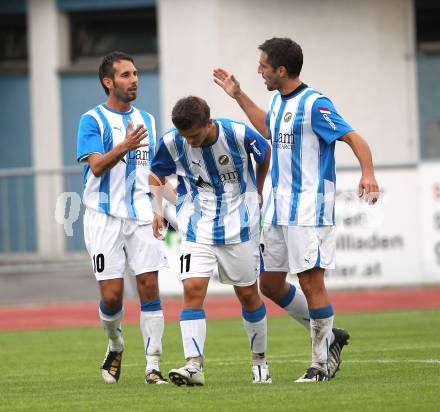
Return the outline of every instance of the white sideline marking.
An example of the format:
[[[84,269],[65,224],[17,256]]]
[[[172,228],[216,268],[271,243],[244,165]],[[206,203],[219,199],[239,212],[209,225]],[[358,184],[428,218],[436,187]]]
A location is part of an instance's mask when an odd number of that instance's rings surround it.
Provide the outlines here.
[[[350,360],[343,360],[344,364],[350,363],[355,364],[367,363],[376,364],[400,364],[408,363],[433,364],[440,365],[440,359],[366,359],[360,360],[362,359],[354,359]],[[287,356],[269,356],[268,359],[269,364],[278,364],[283,363],[287,360],[291,363],[297,363],[306,364],[310,363],[310,360],[300,359],[292,359]],[[210,364],[225,365],[248,363],[248,360],[244,359],[231,359],[227,360],[215,359],[210,359],[208,358],[205,362]],[[123,367],[139,367],[145,363],[133,363],[131,364],[123,364]]]
[[[399,350],[411,350],[432,349],[439,349],[440,345],[436,344],[431,344],[433,345],[425,345],[421,348],[420,345],[408,346],[402,346],[386,348],[376,349],[369,349],[369,352],[387,352]],[[364,353],[364,351],[362,350],[356,350],[356,348],[354,348],[350,347],[349,349],[350,353],[354,354],[355,353]]]

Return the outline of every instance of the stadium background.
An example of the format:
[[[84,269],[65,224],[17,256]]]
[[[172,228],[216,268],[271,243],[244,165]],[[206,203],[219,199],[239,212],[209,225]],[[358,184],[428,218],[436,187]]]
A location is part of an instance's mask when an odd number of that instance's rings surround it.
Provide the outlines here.
[[[259,0],[5,0],[0,3],[0,86],[4,102],[0,115],[0,282],[0,304],[27,303],[91,298],[97,294],[83,245],[81,212],[76,220],[75,193],[81,193],[81,169],[76,163],[76,129],[79,115],[106,98],[96,76],[101,56],[110,50],[121,49],[133,54],[140,71],[140,90],[136,105],[149,111],[158,119],[158,134],[171,126],[169,113],[175,101],[183,95],[196,94],[208,99],[214,116],[246,120],[239,109],[212,81],[212,68],[220,66],[231,70],[241,82],[244,89],[264,108],[270,97],[257,73],[258,45],[271,36],[290,36],[302,45],[306,57],[301,79],[331,97],[340,112],[368,141],[373,152],[378,178],[384,193],[379,205],[369,208],[357,201],[355,194],[359,173],[354,157],[343,144],[337,148],[338,180],[338,269],[327,278],[331,288],[348,288],[439,284],[440,279],[440,113],[438,109],[440,52],[440,6],[437,1],[381,0],[279,0],[270,2]],[[168,295],[180,293],[180,286],[176,276],[176,265],[161,275],[161,290]],[[177,262],[177,239],[171,234],[168,245],[172,260]],[[211,290],[218,293],[228,291],[214,281]],[[67,235],[71,222],[72,236]]]

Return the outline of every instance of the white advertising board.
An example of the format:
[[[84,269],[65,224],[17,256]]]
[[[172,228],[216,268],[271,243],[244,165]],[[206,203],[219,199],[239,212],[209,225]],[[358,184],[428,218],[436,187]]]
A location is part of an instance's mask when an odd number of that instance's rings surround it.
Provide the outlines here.
[[[420,216],[422,255],[421,267],[425,275],[426,280],[433,283],[440,283],[440,163],[422,163],[419,169],[421,193],[421,212]]]
[[[418,174],[416,168],[402,168],[400,169],[384,169],[376,171],[376,176],[381,192],[381,197],[375,205],[369,205],[357,196],[357,188],[361,172],[339,171],[337,175],[336,226],[337,263],[335,270],[328,271],[326,283],[331,288],[374,287],[419,284],[424,281],[419,263],[420,247],[419,230],[420,202],[418,192]]]

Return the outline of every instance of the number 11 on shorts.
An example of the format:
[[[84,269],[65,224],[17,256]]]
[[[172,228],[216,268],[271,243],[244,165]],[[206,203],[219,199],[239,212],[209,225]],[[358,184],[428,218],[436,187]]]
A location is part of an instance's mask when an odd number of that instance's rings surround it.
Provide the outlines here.
[[[186,261],[185,269],[185,273],[186,272],[188,272],[190,268],[190,264],[191,254],[182,255],[184,254],[182,254],[180,258],[181,266],[181,273],[183,273],[184,271],[184,261]]]

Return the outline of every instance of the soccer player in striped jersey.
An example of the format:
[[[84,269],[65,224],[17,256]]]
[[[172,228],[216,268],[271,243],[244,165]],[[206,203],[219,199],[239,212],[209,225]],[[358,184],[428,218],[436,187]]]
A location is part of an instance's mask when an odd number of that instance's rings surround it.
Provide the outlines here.
[[[153,227],[155,235],[160,238],[163,225],[161,209],[161,189],[166,181],[166,176],[177,175],[178,180],[176,210],[182,242],[181,247],[181,278],[184,290],[184,302],[180,317],[180,322],[186,366],[170,370],[169,377],[176,385],[204,385],[203,365],[206,330],[205,314],[203,305],[210,279],[217,270],[220,282],[232,285],[242,306],[243,323],[249,339],[252,356],[252,367],[253,383],[272,383],[265,355],[267,344],[267,331],[266,308],[258,293],[257,279],[260,271],[259,234],[260,206],[259,200],[270,161],[270,146],[264,138],[244,124],[225,119],[211,119],[209,105],[199,97],[190,96],[179,100],[172,110],[172,121],[176,127],[162,137],[151,167],[150,186],[155,197],[157,210],[154,218]],[[252,163],[251,157],[256,161],[256,171]]]
[[[334,201],[336,179],[335,170],[334,147],[337,140],[343,141],[350,146],[360,163],[362,174],[359,184],[359,195],[365,197],[369,203],[375,203],[380,192],[375,177],[370,149],[362,137],[352,129],[338,113],[330,100],[317,91],[303,83],[299,78],[303,61],[303,54],[300,46],[289,38],[273,38],[264,42],[259,48],[261,52],[258,69],[269,91],[274,91],[268,111],[261,110],[242,90],[236,78],[225,70],[220,68],[214,70],[214,81],[236,100],[257,130],[264,136],[272,141],[272,167],[271,172],[272,190],[265,216],[263,261],[265,269],[260,278],[260,286],[262,293],[283,307],[293,317],[298,318],[301,304],[294,305],[298,291],[285,280],[287,272],[298,274],[300,284],[308,303],[312,349],[312,365],[296,382],[307,382],[328,380],[334,376],[339,367],[341,350],[348,342],[349,334],[342,329],[333,328],[333,310],[324,284],[324,271],[335,267]]]
[[[148,181],[151,160],[154,155],[156,142],[155,120],[151,114],[133,107],[131,103],[137,96],[138,77],[133,58],[121,52],[113,52],[104,57],[99,69],[100,81],[108,97],[107,101],[86,112],[80,119],[77,142],[77,160],[85,163],[83,202],[86,208],[84,216],[84,233],[86,247],[91,257],[94,274],[99,284],[101,299],[98,310],[108,339],[108,348],[101,369],[105,383],[116,383],[120,378],[122,353],[124,348],[121,326],[123,315],[123,275],[127,264],[135,275],[140,302],[140,326],[143,337],[146,357],[145,382],[151,384],[163,384],[168,382],[162,377],[159,366],[159,357],[162,352],[162,339],[164,324],[158,286],[158,270],[168,266],[167,260],[162,243],[153,236],[152,226],[153,212]]]

